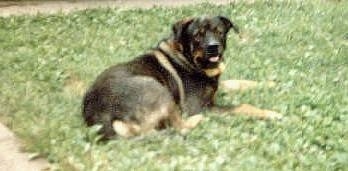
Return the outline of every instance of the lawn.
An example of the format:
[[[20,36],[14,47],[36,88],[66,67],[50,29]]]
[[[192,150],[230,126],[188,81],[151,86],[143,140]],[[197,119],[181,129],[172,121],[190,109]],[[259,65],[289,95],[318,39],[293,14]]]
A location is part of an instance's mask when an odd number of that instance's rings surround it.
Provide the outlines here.
[[[348,1],[319,0],[307,1],[257,1],[253,4],[239,3],[222,6],[215,6],[206,4],[177,8],[156,8],[144,10],[96,9],[64,14],[8,17],[0,19],[0,120],[10,127],[25,143],[26,150],[47,158],[59,170],[230,170],[348,170]],[[116,63],[127,61],[144,52],[170,33],[172,23],[187,16],[197,16],[202,14],[225,15],[232,19],[241,29],[241,38],[231,32],[225,57],[228,65],[222,79],[232,79],[271,80],[277,82],[276,87],[270,88],[263,87],[231,95],[220,92],[218,96],[218,104],[232,104],[249,103],[259,107],[278,111],[284,115],[284,119],[280,121],[267,121],[244,117],[206,113],[206,120],[186,136],[180,135],[171,128],[151,135],[129,139],[118,139],[98,144],[97,127],[88,128],[84,125],[81,115],[81,102],[84,91],[101,71],[107,67]]]

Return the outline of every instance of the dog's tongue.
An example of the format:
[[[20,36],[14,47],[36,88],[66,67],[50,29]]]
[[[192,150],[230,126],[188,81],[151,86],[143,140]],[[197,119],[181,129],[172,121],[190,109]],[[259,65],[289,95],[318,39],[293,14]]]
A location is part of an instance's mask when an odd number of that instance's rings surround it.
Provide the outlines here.
[[[218,62],[219,60],[219,56],[214,56],[216,57],[210,57],[209,60],[211,62]]]

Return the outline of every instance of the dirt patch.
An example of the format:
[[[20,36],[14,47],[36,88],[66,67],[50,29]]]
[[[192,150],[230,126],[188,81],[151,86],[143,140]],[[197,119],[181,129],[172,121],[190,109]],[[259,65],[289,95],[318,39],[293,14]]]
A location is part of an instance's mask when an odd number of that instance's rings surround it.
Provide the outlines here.
[[[87,88],[87,86],[79,77],[74,74],[70,74],[70,76],[65,80],[64,85],[64,92],[69,95],[76,96],[83,96]]]
[[[49,170],[50,166],[48,162],[47,161],[43,159],[39,159],[31,160],[30,158],[30,154],[22,152],[20,149],[21,149],[21,144],[20,142],[9,129],[0,123],[0,170],[7,171],[32,171]]]
[[[39,13],[52,14],[60,12],[64,13],[68,13],[73,11],[80,10],[98,8],[120,8],[124,9],[137,8],[142,8],[147,9],[156,6],[172,7],[176,7],[185,5],[201,3],[205,2],[215,4],[226,4],[236,2],[236,0],[204,0],[206,1],[198,0],[144,0],[113,0],[115,1],[108,0],[103,1],[4,1],[0,2],[0,15],[5,17],[13,15],[34,15]]]

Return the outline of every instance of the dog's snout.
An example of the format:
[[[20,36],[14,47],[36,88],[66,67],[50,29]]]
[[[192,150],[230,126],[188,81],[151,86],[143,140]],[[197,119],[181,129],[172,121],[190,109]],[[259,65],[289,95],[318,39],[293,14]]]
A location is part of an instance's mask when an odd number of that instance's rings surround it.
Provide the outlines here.
[[[207,32],[207,35],[205,41],[205,53],[207,57],[212,57],[217,56],[219,55],[219,51],[220,43],[218,38],[211,32]]]
[[[219,41],[212,38],[209,39],[211,40],[207,40],[206,43],[206,47],[212,48],[213,47],[218,47],[220,45]]]
[[[209,45],[205,48],[213,50],[217,50],[219,46],[219,44],[213,44]]]
[[[218,56],[219,52],[219,44],[209,44],[211,45],[207,45],[205,49],[205,51],[206,55],[210,57],[214,56]]]

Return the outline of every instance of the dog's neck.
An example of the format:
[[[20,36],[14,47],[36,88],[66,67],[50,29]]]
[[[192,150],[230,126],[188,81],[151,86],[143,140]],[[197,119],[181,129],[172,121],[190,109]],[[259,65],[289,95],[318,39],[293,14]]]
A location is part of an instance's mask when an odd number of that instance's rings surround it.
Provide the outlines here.
[[[225,67],[224,63],[220,63],[217,68],[204,69],[202,70],[200,69],[194,64],[188,60],[189,57],[184,56],[184,49],[182,45],[174,40],[174,38],[169,38],[164,40],[159,43],[158,48],[169,56],[175,63],[179,65],[184,69],[190,71],[201,72],[203,71],[206,76],[211,77],[216,77],[220,75],[224,71]]]
[[[159,43],[158,48],[169,56],[175,63],[179,65],[183,68],[190,71],[198,71],[198,68],[188,60],[188,57],[184,56],[183,52],[183,48],[181,44],[177,42],[172,38],[169,38],[164,40]]]

